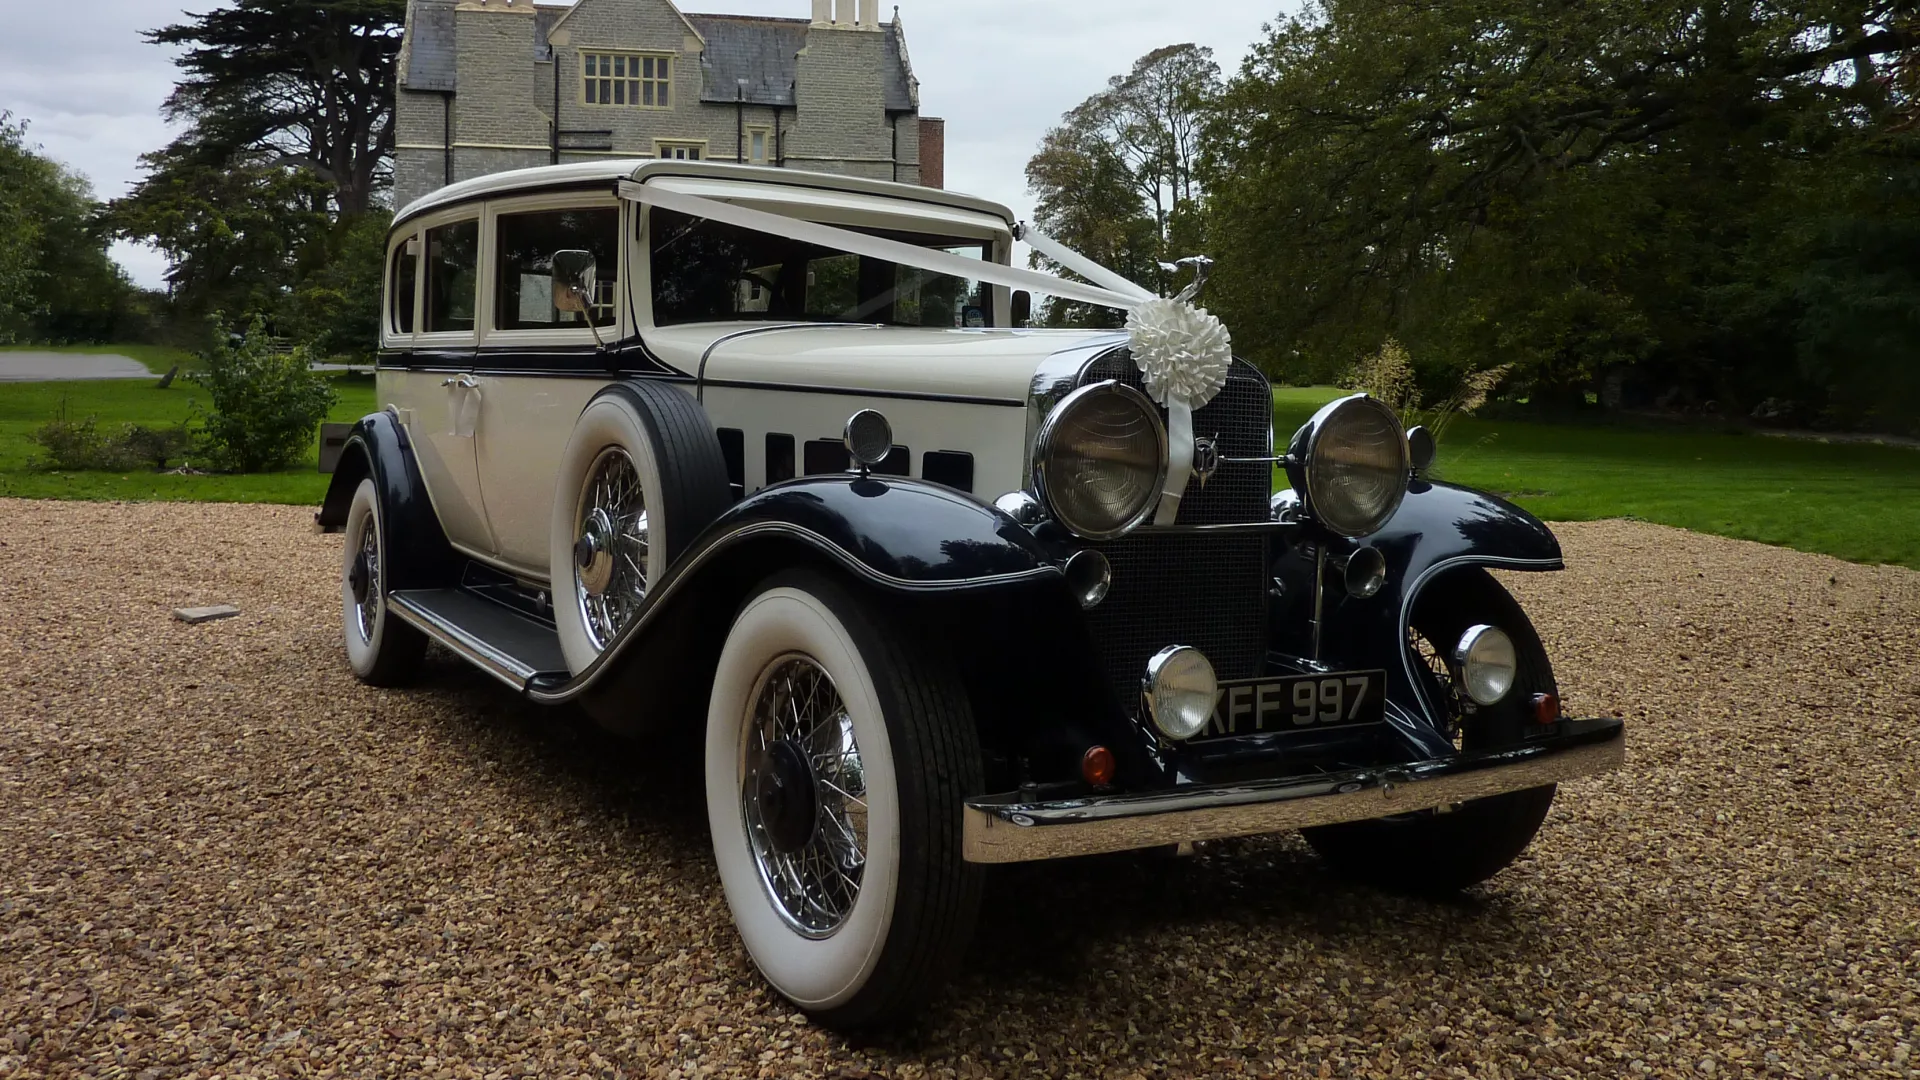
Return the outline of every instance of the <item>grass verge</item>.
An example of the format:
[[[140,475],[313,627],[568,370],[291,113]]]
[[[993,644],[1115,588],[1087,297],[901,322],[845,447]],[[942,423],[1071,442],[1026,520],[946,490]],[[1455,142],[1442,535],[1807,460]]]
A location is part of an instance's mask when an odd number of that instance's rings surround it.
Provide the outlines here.
[[[242,476],[157,474],[152,472],[70,472],[37,470],[31,461],[44,455],[31,436],[40,426],[64,413],[71,420],[93,416],[108,431],[131,422],[160,428],[184,421],[209,404],[206,392],[182,378],[165,391],[139,379],[32,383],[0,383],[0,497],[88,500],[196,501],[317,505],[325,494],[328,477],[315,472],[317,451],[297,467],[283,472]],[[370,376],[329,375],[339,398],[328,420],[349,423],[375,410],[374,382]]]
[[[1527,422],[1458,418],[1449,428],[1434,470],[1440,479],[1498,493],[1550,522],[1629,518],[1826,554],[1861,563],[1890,563],[1920,569],[1920,449],[1872,444],[1839,444],[1663,426]],[[1344,392],[1325,388],[1284,388],[1276,391],[1276,434],[1283,441],[1321,405]]]

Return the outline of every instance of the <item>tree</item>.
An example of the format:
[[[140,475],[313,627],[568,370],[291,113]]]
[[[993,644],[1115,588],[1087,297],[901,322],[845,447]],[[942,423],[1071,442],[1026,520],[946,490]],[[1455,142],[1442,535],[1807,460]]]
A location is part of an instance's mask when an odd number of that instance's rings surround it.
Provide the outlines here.
[[[0,112],[0,343],[22,337],[46,341],[101,340],[113,336],[131,301],[132,286],[108,254],[108,233],[96,223],[97,204],[85,179],[27,145],[27,124]]]
[[[1574,402],[1626,371],[1652,392],[1743,404],[1758,395],[1807,389],[1802,320],[1809,295],[1790,286],[1839,191],[1866,190],[1907,167],[1889,132],[1910,109],[1914,25],[1897,0],[1830,0],[1794,5],[1661,1],[1539,5],[1528,0],[1465,0],[1440,6],[1402,0],[1330,0],[1273,29],[1223,96],[1207,130],[1208,225],[1220,255],[1218,304],[1234,322],[1237,342],[1274,369],[1303,377],[1334,372],[1394,335],[1431,366],[1477,370],[1509,362],[1536,397]],[[1904,214],[1897,201],[1880,200],[1878,212]]]
[[[149,173],[132,196],[113,203],[108,213],[111,226],[121,235],[149,242],[168,255],[176,323],[205,325],[206,317],[216,312],[232,312],[238,318],[281,315],[301,277],[303,252],[330,230],[327,214],[313,208],[316,200],[324,200],[325,185],[308,172],[287,169],[265,152],[237,155],[217,168],[170,148],[142,158]]]
[[[1172,280],[1160,265],[1170,258],[1198,253],[1197,207],[1202,197],[1197,171],[1203,115],[1220,88],[1220,74],[1210,50],[1189,44],[1162,48],[1138,60],[1128,74],[1112,78],[1106,88],[1065,115],[1060,125],[1049,131],[1026,169],[1030,189],[1037,197],[1036,222],[1042,230],[1134,280],[1166,289]],[[1100,323],[1112,313],[1056,301],[1049,308],[1049,320],[1056,323]]]
[[[273,154],[266,162],[310,172],[329,186],[334,209],[349,216],[372,209],[378,192],[389,185],[394,136],[396,65],[406,10],[406,0],[241,0],[147,34],[152,43],[186,48],[176,62],[185,75],[164,107],[165,116],[190,127],[169,152],[171,158],[216,166],[240,155],[256,161],[262,152]]]

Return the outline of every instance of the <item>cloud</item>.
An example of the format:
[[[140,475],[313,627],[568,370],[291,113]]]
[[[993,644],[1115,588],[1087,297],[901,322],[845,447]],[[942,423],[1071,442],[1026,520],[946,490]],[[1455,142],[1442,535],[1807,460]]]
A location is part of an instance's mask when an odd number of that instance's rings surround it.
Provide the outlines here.
[[[900,6],[913,63],[922,85],[922,112],[948,120],[947,186],[1008,204],[1024,217],[1031,211],[1023,169],[1047,128],[1139,57],[1163,45],[1191,42],[1212,48],[1223,69],[1232,74],[1264,25],[1283,17],[1282,0],[967,0],[905,0]],[[13,4],[0,48],[0,104],[31,123],[31,137],[53,156],[90,178],[99,197],[120,196],[139,177],[138,156],[166,144],[174,134],[159,115],[175,76],[171,52],[145,42],[141,32],[181,19],[181,8],[136,0],[72,0],[65,4]],[[688,0],[685,9],[805,18],[811,11],[810,0]],[[159,286],[165,263],[154,253],[117,245],[115,254],[142,285]],[[883,17],[891,18],[891,2],[882,4]]]

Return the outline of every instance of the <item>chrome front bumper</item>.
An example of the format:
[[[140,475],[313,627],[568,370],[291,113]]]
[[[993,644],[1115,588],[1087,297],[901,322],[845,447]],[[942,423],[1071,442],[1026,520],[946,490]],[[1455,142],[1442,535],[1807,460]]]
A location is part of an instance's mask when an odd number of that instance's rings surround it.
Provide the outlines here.
[[[965,803],[964,858],[975,863],[1005,863],[1041,860],[1276,832],[1376,818],[1445,806],[1613,770],[1625,761],[1624,724],[1617,719],[1565,721],[1563,731],[1516,749],[1483,752],[1402,765],[1228,785],[1196,785],[1156,791],[1046,802],[1022,802],[1017,794],[983,797]]]

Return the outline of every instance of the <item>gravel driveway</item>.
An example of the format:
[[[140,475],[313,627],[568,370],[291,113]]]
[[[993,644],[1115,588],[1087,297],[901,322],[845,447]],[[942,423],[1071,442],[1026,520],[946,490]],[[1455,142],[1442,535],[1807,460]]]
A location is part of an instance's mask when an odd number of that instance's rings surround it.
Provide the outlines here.
[[[380,693],[358,687],[342,663],[333,577],[340,539],[311,535],[307,511],[282,508],[0,502],[0,1076],[1128,1076],[1259,1075],[1920,1076],[1920,575],[1622,522],[1561,528],[1573,571],[1512,581],[1544,628],[1571,709],[1634,720],[1628,771],[1566,786],[1540,840],[1518,865],[1454,904],[1393,899],[1332,881],[1295,837],[1220,844],[1190,861],[1124,856],[1001,873],[967,973],[917,1030],[856,1042],[810,1028],[761,987],[735,937],[709,859],[695,771],[666,748],[628,748],[542,713],[444,658],[419,690]],[[235,602],[242,617],[192,628],[169,619],[175,605]]]

